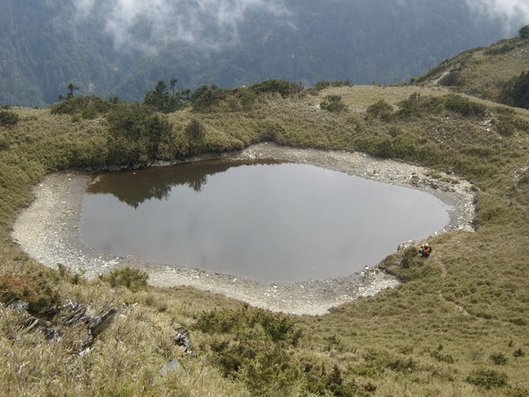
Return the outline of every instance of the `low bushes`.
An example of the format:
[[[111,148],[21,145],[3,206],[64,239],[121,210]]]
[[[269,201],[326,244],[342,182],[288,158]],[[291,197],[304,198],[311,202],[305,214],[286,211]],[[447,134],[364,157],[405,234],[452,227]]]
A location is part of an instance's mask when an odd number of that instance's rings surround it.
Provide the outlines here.
[[[115,269],[106,274],[99,276],[101,280],[109,282],[112,287],[116,287],[120,286],[125,287],[133,292],[137,292],[138,291],[146,288],[148,284],[148,274],[141,270],[128,267],[119,269]]]
[[[300,371],[298,363],[287,351],[297,345],[302,332],[297,329],[291,317],[283,314],[277,314],[245,305],[239,310],[222,310],[203,313],[198,317],[194,328],[214,337],[209,344],[213,356],[213,361],[221,370],[224,376],[242,381],[246,384],[252,395],[272,395],[280,389],[289,394],[286,390],[290,390],[300,383]]]
[[[136,104],[120,104],[113,109],[107,116],[111,131],[109,156],[114,164],[123,164],[127,165],[144,164],[160,158],[159,147],[171,132],[172,126],[165,117],[155,113],[151,108],[144,105]]]
[[[0,127],[8,126],[12,126],[18,123],[19,119],[19,116],[15,113],[11,111],[3,109],[0,109]]]
[[[433,97],[429,96],[423,97],[416,93],[398,104],[400,108],[397,115],[402,118],[407,118],[429,114],[439,114],[444,110],[458,114],[464,117],[473,117],[480,118],[486,115],[487,108],[484,104],[477,103],[459,95],[454,94],[450,94],[443,97]]]
[[[226,310],[207,312],[202,313],[198,318],[194,328],[206,333],[233,333],[257,327],[261,328],[267,338],[275,342],[283,341],[293,345],[296,345],[302,333],[295,328],[293,320],[289,317],[283,314],[276,314],[260,309],[255,309],[245,305],[240,311],[230,311]]]
[[[393,112],[393,107],[383,99],[380,100],[367,108],[367,114],[372,117],[387,121]]]
[[[524,108],[529,109],[529,71],[524,71],[520,75],[513,78],[507,83],[501,95],[502,102],[510,105]]]
[[[469,383],[489,389],[496,387],[502,387],[507,386],[508,376],[504,373],[498,372],[494,370],[489,370],[481,369],[472,372],[466,379]]]
[[[321,104],[321,109],[326,110],[330,112],[336,113],[340,113],[346,110],[346,106],[343,102],[341,96],[337,95],[330,95],[325,97],[325,98]]]
[[[487,109],[485,105],[472,101],[466,98],[459,95],[451,94],[442,98],[444,105],[446,109],[453,112],[465,117],[484,117]]]
[[[144,103],[149,106],[153,107],[157,110],[163,113],[170,113],[175,111],[184,107],[190,97],[190,89],[184,89],[176,90],[176,83],[177,81],[174,79],[170,81],[170,88],[168,88],[164,81],[159,81],[153,90],[147,92],[144,98]]]
[[[83,118],[88,119],[92,119],[101,114],[107,113],[111,108],[113,104],[95,96],[72,96],[60,102],[53,104],[50,108],[52,114],[62,114],[79,115]]]
[[[225,90],[219,88],[213,85],[212,86],[204,85],[194,91],[191,97],[191,101],[194,112],[195,111],[203,112],[210,111],[221,101],[226,98],[227,94]]]
[[[51,309],[59,303],[59,295],[57,291],[52,285],[49,275],[43,272],[32,274],[21,274],[5,273],[0,275],[0,302],[4,303],[8,303],[18,300],[28,303],[28,312],[37,315],[42,314]]]
[[[321,80],[315,84],[313,88],[318,91],[320,91],[327,88],[334,87],[349,87],[353,85],[352,81],[348,80]]]
[[[291,95],[296,94],[302,91],[303,87],[301,83],[292,83],[287,81],[281,80],[271,79],[273,80],[267,80],[260,83],[255,84],[249,87],[249,89],[257,94],[268,93],[276,93],[281,95],[284,97]]]

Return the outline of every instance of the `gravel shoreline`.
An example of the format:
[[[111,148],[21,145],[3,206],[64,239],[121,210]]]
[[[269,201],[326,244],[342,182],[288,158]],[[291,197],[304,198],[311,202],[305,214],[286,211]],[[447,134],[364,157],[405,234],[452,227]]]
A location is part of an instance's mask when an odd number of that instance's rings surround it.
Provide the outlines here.
[[[255,306],[293,314],[324,314],[330,308],[353,300],[362,296],[371,296],[384,289],[398,286],[398,281],[375,266],[349,276],[336,279],[288,283],[260,282],[219,273],[210,273],[198,269],[140,261],[132,257],[118,257],[102,254],[84,246],[80,241],[78,228],[81,215],[82,196],[91,175],[78,172],[49,174],[35,189],[35,199],[31,206],[21,213],[14,226],[12,238],[32,257],[44,265],[52,267],[62,264],[90,278],[116,267],[135,266],[147,271],[151,285],[162,287],[185,285],[222,294],[248,303]],[[271,159],[310,164],[381,182],[419,189],[435,195],[451,207],[449,224],[440,233],[450,230],[461,230],[472,231],[471,223],[474,217],[474,195],[470,184],[463,180],[437,172],[434,179],[426,168],[388,160],[379,160],[360,153],[289,148],[265,143],[252,146],[242,151],[213,157],[237,160],[260,159]]]

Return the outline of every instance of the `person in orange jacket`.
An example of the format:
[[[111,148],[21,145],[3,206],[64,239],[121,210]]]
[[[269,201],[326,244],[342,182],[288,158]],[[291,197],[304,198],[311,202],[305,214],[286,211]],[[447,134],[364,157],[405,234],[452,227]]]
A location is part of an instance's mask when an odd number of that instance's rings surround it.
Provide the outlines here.
[[[430,255],[432,251],[431,245],[429,243],[425,243],[420,245],[420,248],[418,252],[421,256],[423,258],[428,258]]]

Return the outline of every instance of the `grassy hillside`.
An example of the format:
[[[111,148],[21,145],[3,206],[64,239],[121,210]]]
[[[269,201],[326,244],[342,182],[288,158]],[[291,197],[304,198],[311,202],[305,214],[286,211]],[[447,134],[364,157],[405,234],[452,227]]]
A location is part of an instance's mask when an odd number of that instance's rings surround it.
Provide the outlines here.
[[[529,39],[518,37],[499,42],[487,48],[479,48],[463,52],[457,56],[447,60],[423,76],[416,80],[417,85],[449,87],[459,92],[503,103],[510,103],[506,93],[510,82],[524,72],[529,71]]]
[[[199,112],[187,108],[165,116],[127,105],[97,106],[95,102],[75,113],[53,114],[48,110],[12,108],[0,129],[0,313],[0,387],[7,396],[46,395],[115,396],[278,396],[312,395],[435,396],[529,396],[529,300],[527,260],[523,250],[529,245],[529,112],[451,94],[438,88],[361,86],[357,87],[332,87],[284,96],[268,93],[253,96],[244,90],[237,90]],[[411,255],[388,257],[382,265],[405,282],[400,287],[338,307],[325,316],[292,316],[270,313],[223,297],[184,287],[161,289],[146,286],[140,274],[130,271],[114,272],[91,282],[60,267],[56,270],[44,268],[25,255],[8,235],[18,212],[32,201],[32,187],[49,172],[79,167],[98,167],[187,157],[199,153],[238,149],[263,140],[291,146],[357,151],[419,164],[469,179],[477,191],[476,233],[452,232],[431,239],[435,253],[425,262]],[[94,313],[112,307],[119,309],[113,323],[97,337],[91,351],[81,357],[78,353],[86,337],[83,326],[67,326],[52,309],[70,299],[90,307]],[[49,321],[63,336],[50,342],[43,327],[28,328],[28,311],[42,322]],[[177,327],[189,328],[194,356],[172,342]],[[162,375],[160,368],[176,357],[184,368]],[[28,310],[5,306],[15,298],[29,303]]]

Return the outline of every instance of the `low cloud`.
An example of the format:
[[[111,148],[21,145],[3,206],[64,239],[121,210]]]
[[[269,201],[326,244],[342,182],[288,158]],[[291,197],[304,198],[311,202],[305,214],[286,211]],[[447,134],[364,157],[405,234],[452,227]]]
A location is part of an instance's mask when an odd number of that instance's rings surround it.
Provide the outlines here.
[[[239,40],[239,28],[249,13],[264,13],[286,20],[289,13],[282,0],[75,0],[77,9],[78,17],[85,18],[95,13],[104,16],[106,31],[111,34],[117,47],[137,49],[145,51],[156,51],[159,46],[167,43],[174,42],[188,44],[207,49],[217,49],[237,44]]]
[[[465,0],[465,1],[473,12],[480,16],[494,19],[498,19],[503,23],[505,31],[508,33],[516,32],[522,25],[529,24],[529,0]]]

